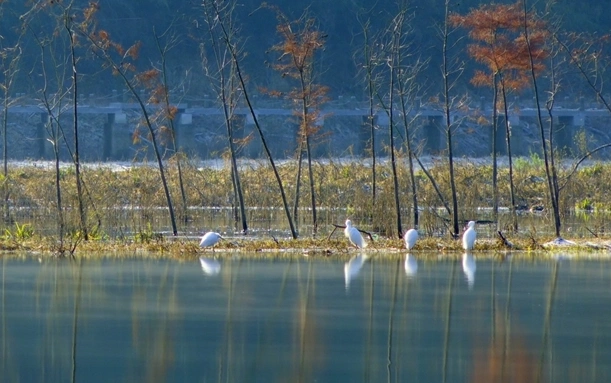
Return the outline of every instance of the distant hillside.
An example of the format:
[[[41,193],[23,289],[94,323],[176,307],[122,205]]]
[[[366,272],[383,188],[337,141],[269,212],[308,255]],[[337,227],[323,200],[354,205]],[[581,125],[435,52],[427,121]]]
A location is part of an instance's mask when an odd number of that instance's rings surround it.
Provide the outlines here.
[[[177,83],[189,72],[189,83],[185,90],[188,96],[197,97],[207,92],[200,65],[198,33],[203,33],[201,22],[201,7],[199,1],[165,0],[100,0],[99,25],[125,46],[139,40],[143,42],[141,61],[143,66],[159,61],[153,38],[153,30],[162,33],[171,25],[181,42],[170,52],[169,63],[172,79]],[[397,11],[397,0],[379,0],[373,3],[365,0],[273,0],[268,2],[277,6],[291,18],[298,18],[306,8],[319,22],[320,29],[327,34],[325,49],[319,57],[320,82],[330,87],[332,97],[343,95],[362,97],[364,87],[358,73],[356,59],[363,46],[362,22],[369,20],[372,33],[383,30]],[[276,18],[270,10],[260,8],[261,2],[257,0],[241,0],[235,10],[235,21],[239,26],[246,56],[245,69],[253,87],[277,88],[285,86],[283,79],[265,63],[276,59],[268,49],[279,41],[275,30]],[[416,53],[431,61],[422,75],[423,88],[430,95],[437,93],[439,86],[440,45],[437,27],[443,20],[444,0],[416,0],[409,2],[409,9],[413,16],[411,38]],[[611,31],[610,0],[563,1],[554,6],[554,17],[559,20],[563,30],[603,34]],[[40,18],[37,25],[29,25],[32,31],[25,34],[23,42],[24,52],[20,81],[15,86],[14,91],[28,93],[32,91],[36,79],[29,74],[39,58],[38,48],[32,39],[33,34],[50,27],[51,20]],[[0,26],[1,46],[8,46],[15,40],[20,16],[27,11],[29,2],[8,0],[0,3],[2,22]],[[111,88],[120,88],[120,85],[111,85],[112,77],[100,73],[99,63],[82,57],[80,69],[84,75],[82,93],[108,94]],[[478,0],[451,1],[452,12],[464,13],[486,2]],[[476,66],[465,56],[466,70],[461,82],[463,89],[486,95],[486,90],[472,88],[468,81],[470,74]],[[80,0],[75,3],[82,7],[89,1]],[[463,39],[458,48],[465,46],[467,40]]]

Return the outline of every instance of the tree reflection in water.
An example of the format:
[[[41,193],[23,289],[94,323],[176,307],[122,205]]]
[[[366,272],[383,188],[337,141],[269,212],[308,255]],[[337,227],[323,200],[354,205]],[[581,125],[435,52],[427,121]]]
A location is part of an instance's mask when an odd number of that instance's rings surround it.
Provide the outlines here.
[[[293,257],[263,260],[237,256],[221,257],[218,275],[205,274],[198,259],[181,262],[153,259],[85,259],[73,262],[22,260],[2,261],[2,367],[0,381],[213,381],[234,382],[254,380],[266,381],[375,382],[385,381],[490,382],[610,381],[611,373],[610,351],[611,275],[605,262],[557,260],[517,261],[511,256],[504,262],[477,255],[477,281],[471,289],[462,270],[462,256],[435,261],[419,257],[417,276],[413,276],[405,255],[372,254],[345,289],[347,259]]]

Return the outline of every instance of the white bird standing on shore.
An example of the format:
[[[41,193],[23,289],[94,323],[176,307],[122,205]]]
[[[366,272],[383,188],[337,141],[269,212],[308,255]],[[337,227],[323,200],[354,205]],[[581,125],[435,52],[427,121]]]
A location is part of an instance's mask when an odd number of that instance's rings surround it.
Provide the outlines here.
[[[473,250],[477,235],[477,234],[475,230],[475,221],[469,221],[467,225],[467,229],[464,233],[462,239],[463,250],[469,251]]]
[[[353,226],[351,220],[347,219],[345,223],[346,227],[344,230],[345,235],[353,245],[360,249],[367,247],[367,242],[366,242],[357,228]]]
[[[212,248],[214,252],[214,245],[215,245],[223,238],[219,233],[213,232],[207,232],[202,238],[199,245],[201,248],[212,247]]]
[[[409,229],[404,235],[404,239],[407,250],[412,250],[416,243],[419,237],[418,231],[415,229]]]

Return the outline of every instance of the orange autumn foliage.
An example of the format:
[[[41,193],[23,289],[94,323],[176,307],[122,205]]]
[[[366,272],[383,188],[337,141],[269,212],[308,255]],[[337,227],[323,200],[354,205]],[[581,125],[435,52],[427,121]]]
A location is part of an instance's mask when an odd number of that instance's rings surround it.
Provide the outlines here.
[[[531,66],[529,50],[534,59],[534,69],[536,73],[542,72],[545,68],[543,61],[549,54],[546,48],[546,41],[550,36],[544,21],[540,20],[533,12],[525,12],[520,2],[512,4],[485,4],[465,15],[452,14],[449,21],[454,25],[463,27],[469,30],[469,37],[476,42],[468,46],[468,52],[474,60],[485,65],[489,72],[481,70],[476,71],[471,81],[476,86],[492,86],[492,75],[501,75],[506,89],[515,90],[520,90],[528,85]],[[524,31],[526,27],[528,31],[528,45]]]
[[[275,63],[270,65],[283,76],[297,80],[300,85],[295,87],[288,92],[268,91],[271,96],[282,96],[302,106],[294,109],[293,113],[299,120],[302,137],[309,136],[316,134],[320,128],[317,123],[321,116],[319,107],[327,101],[328,87],[315,83],[314,74],[314,64],[316,52],[322,49],[324,45],[325,34],[318,30],[315,19],[304,16],[297,20],[291,22],[277,7],[266,4],[265,6],[275,11],[278,20],[277,31],[282,41],[270,48],[273,51],[278,52],[279,56]]]

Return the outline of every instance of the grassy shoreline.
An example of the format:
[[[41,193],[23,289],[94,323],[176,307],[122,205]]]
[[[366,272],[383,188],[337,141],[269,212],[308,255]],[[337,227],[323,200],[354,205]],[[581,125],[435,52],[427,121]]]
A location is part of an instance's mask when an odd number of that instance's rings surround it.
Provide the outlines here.
[[[305,236],[310,225],[308,188],[302,187],[300,229],[304,235],[298,239],[272,239],[271,231],[282,237],[287,231],[286,219],[281,209],[281,201],[271,171],[264,162],[240,169],[251,236],[238,236],[231,208],[235,203],[229,167],[201,168],[194,162],[182,162],[183,182],[187,192],[185,205],[181,202],[175,158],[165,164],[178,218],[182,223],[179,238],[168,237],[165,202],[156,168],[147,166],[113,169],[109,167],[84,167],[83,176],[90,241],[83,241],[79,230],[74,170],[68,166],[60,170],[64,226],[64,245],[69,248],[76,243],[76,253],[101,251],[124,252],[141,251],[173,255],[195,256],[202,253],[196,237],[212,229],[234,238],[219,244],[217,249],[226,252],[294,251],[333,255],[348,253],[348,243],[339,232],[326,241],[333,224],[342,224],[348,216],[359,227],[375,235],[376,240],[366,251],[404,251],[402,240],[389,238],[395,231],[393,188],[388,164],[380,164],[376,172],[378,179],[375,205],[371,201],[371,169],[365,162],[326,161],[313,164],[321,231],[317,240]],[[5,219],[0,222],[0,250],[51,253],[58,247],[58,218],[53,168],[21,165],[10,169],[0,192],[5,191],[8,203],[1,210]],[[562,178],[561,210],[566,223],[563,235],[579,242],[567,250],[589,251],[606,250],[605,241],[611,239],[611,197],[607,191],[611,181],[611,163],[595,162],[581,168],[569,178]],[[534,156],[515,160],[515,179],[518,202],[525,209],[520,213],[521,231],[514,234],[508,229],[509,215],[499,217],[501,231],[514,244],[512,252],[550,251],[542,245],[553,239],[547,234],[552,225],[547,206],[547,193],[542,160]],[[419,204],[421,208],[419,229],[421,238],[415,252],[461,253],[460,241],[450,240],[447,227],[448,218],[439,207],[441,203],[429,180],[420,170],[416,175]],[[463,158],[456,166],[460,216],[463,221],[488,219],[492,190],[489,180],[491,166]],[[399,166],[399,185],[404,231],[411,227],[411,189],[406,167]],[[476,251],[504,252],[508,250],[496,236],[496,230],[490,225],[479,230]],[[432,163],[428,170],[435,178],[444,196],[449,197],[450,186],[446,176],[446,163],[441,160]],[[296,164],[287,162],[279,168],[289,200],[293,201],[295,190],[294,177]],[[499,176],[500,206],[508,205],[508,176],[503,168]],[[528,208],[540,208],[542,212],[530,213]],[[559,176],[566,177],[570,169],[564,169]]]
[[[251,257],[309,257],[339,259],[347,259],[357,254],[362,253],[372,256],[401,257],[408,253],[400,239],[381,238],[373,242],[369,241],[366,249],[357,249],[351,246],[345,238],[317,239],[307,238],[294,240],[289,238],[275,239],[229,239],[220,242],[213,250],[200,248],[197,241],[184,237],[177,237],[170,239],[166,238],[144,243],[112,241],[89,241],[79,243],[76,258],[84,258],[133,257],[184,260],[194,260],[201,256],[208,257],[232,257],[236,255]],[[499,239],[478,239],[472,255],[503,259],[509,255],[529,259],[535,259],[559,256],[570,258],[611,258],[611,240],[582,240],[571,245],[555,246],[547,242],[535,243],[530,239],[519,239],[512,243],[513,247],[508,247]],[[421,259],[434,260],[455,259],[464,253],[460,240],[433,238],[421,238],[414,249],[410,253]],[[21,243],[0,241],[0,249],[3,257],[23,257],[53,258],[58,255],[53,250],[53,240],[29,240]]]

